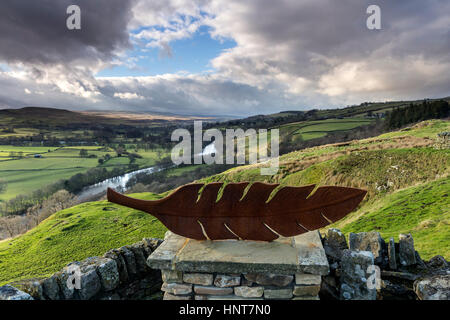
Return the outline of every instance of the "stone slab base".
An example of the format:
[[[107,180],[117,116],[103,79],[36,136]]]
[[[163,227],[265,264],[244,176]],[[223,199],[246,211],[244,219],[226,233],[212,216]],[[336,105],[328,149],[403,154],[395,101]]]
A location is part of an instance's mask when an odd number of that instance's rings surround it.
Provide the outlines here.
[[[321,241],[319,233],[315,231],[291,238],[281,238],[272,242],[226,240],[228,241],[199,241],[185,238],[168,232],[164,241],[159,248],[150,255],[147,261],[149,267],[161,270],[163,284],[161,289],[164,293],[164,300],[259,300],[268,299],[319,300],[318,295],[321,283],[321,276],[329,273],[329,267]]]

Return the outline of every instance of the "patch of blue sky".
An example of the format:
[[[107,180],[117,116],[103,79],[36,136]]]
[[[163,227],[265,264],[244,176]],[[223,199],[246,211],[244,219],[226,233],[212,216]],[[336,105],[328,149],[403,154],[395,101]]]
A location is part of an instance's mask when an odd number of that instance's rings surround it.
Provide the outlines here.
[[[0,63],[0,71],[4,72],[8,72],[12,70],[11,69],[7,63]]]
[[[218,56],[225,50],[235,47],[236,43],[231,39],[213,39],[209,33],[210,28],[206,26],[201,26],[191,37],[173,41],[169,43],[171,50],[172,56],[168,56],[161,51],[161,48],[151,47],[144,47],[136,45],[127,54],[122,60],[122,64],[100,71],[96,76],[103,77],[142,76],[151,76],[169,73],[175,73],[186,72],[192,74],[196,74],[208,72],[213,69],[210,63],[211,60]],[[133,33],[137,33],[143,30],[143,29],[133,31]]]

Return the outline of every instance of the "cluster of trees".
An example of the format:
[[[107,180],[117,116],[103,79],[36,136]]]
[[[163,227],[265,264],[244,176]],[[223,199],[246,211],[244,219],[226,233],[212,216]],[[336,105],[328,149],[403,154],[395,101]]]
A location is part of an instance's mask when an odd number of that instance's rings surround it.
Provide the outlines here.
[[[138,159],[142,158],[142,156],[137,153],[128,153],[128,158],[130,162],[130,164],[134,164],[137,158]]]
[[[13,237],[24,233],[38,225],[38,224],[51,215],[59,211],[70,207],[76,204],[75,196],[64,190],[60,190],[39,204],[30,207],[24,215],[19,215],[0,217],[0,240],[2,237]]]
[[[445,118],[450,116],[450,111],[449,102],[441,100],[435,101],[430,102],[425,100],[420,104],[410,104],[409,106],[401,108],[396,108],[389,112],[386,117],[385,124],[387,129],[391,129],[400,128],[404,126],[412,123],[435,118]]]
[[[174,174],[169,171],[161,171],[150,174],[142,173],[135,176],[130,179],[127,184],[128,192],[132,193],[135,192],[152,192],[159,193],[174,189],[180,186],[202,178],[223,172],[235,166],[236,165],[217,164],[213,164],[215,165],[199,166],[192,171],[184,172],[181,174]]]
[[[78,123],[71,123],[64,126],[41,124],[38,122],[24,122],[17,127],[40,129],[39,133],[26,136],[16,136],[12,135],[8,136],[0,137],[0,144],[20,146],[34,144],[48,146],[61,146],[63,140],[65,145],[71,146],[100,144],[104,145],[118,143],[135,143],[151,145],[151,148],[168,147],[172,145],[171,139],[171,132],[175,129],[179,127],[176,123],[170,123],[162,122],[150,127],[146,126],[142,126],[106,124],[98,124],[90,123],[86,124]],[[0,129],[5,133],[14,133],[14,128]],[[50,132],[59,132],[59,138]],[[74,133],[74,131],[79,131],[83,129],[83,134]],[[60,138],[61,134],[64,138]]]
[[[41,203],[46,199],[64,187],[63,181],[58,181],[58,182],[42,187],[29,194],[23,195],[19,195],[14,198],[10,200],[6,201],[0,203],[0,216],[17,215],[22,215],[26,213],[27,209],[33,206]]]
[[[79,156],[82,158],[97,158],[97,155],[93,154],[89,154],[87,150],[85,149],[81,149],[79,153]]]
[[[170,138],[173,130],[177,128],[174,124],[168,125],[169,124],[162,125],[160,126],[156,125],[151,127],[123,125],[115,126],[111,125],[93,129],[92,140],[102,144],[113,144],[119,140],[128,143],[139,143],[142,147],[142,144],[152,144],[151,148],[162,147],[169,147],[172,143]]]
[[[127,167],[114,167],[110,172],[105,168],[96,167],[90,169],[84,173],[79,173],[64,181],[63,184],[63,188],[68,191],[72,193],[76,193],[80,191],[85,187],[102,181],[107,179],[121,175],[125,173],[129,170]]]
[[[98,159],[98,163],[101,165],[110,160],[111,158],[110,154],[105,154],[104,156]]]

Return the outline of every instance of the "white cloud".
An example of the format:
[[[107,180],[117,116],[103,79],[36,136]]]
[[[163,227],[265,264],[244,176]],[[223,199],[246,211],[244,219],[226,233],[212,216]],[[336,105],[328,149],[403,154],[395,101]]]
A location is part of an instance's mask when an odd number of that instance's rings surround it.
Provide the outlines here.
[[[123,93],[114,93],[114,97],[116,97],[120,99],[127,100],[131,100],[138,99],[142,100],[145,99],[144,97],[137,94],[135,93],[125,92]]]
[[[328,107],[378,100],[440,97],[450,95],[450,44],[449,40],[450,2],[443,0],[378,1],[382,11],[382,31],[367,31],[365,20],[368,2],[356,0],[335,1],[331,0],[286,0],[275,3],[271,0],[138,0],[127,16],[119,18],[123,26],[128,20],[127,30],[133,43],[143,49],[159,48],[162,54],[169,57],[173,55],[171,45],[174,41],[192,38],[203,25],[209,27],[212,37],[220,41],[225,38],[234,39],[236,46],[221,53],[210,62],[212,69],[198,75],[182,72],[145,77],[93,77],[97,72],[111,65],[121,65],[131,68],[138,68],[141,57],[129,57],[124,52],[126,42],[120,29],[113,31],[121,45],[113,46],[107,41],[107,49],[103,55],[93,54],[71,57],[71,63],[55,62],[50,64],[18,62],[8,65],[7,71],[0,72],[0,105],[21,106],[29,104],[60,107],[129,109],[179,113],[243,115],[309,107]],[[87,46],[79,52],[90,52]],[[100,52],[103,47],[99,44],[96,50]]]

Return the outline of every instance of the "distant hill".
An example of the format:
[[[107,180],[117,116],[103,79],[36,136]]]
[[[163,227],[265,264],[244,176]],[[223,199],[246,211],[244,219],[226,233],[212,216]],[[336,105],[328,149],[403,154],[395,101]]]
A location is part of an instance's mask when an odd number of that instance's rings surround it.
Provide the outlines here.
[[[206,117],[194,117],[156,114],[110,111],[72,111],[63,109],[39,107],[25,107],[18,109],[4,109],[0,110],[0,125],[7,126],[18,126],[33,127],[42,124],[58,126],[62,126],[66,124],[77,124],[84,125],[92,123],[110,125],[118,124],[137,125],[147,125],[155,123],[171,121],[191,121],[195,119],[211,120],[216,118]]]
[[[158,124],[170,121],[173,122],[181,122],[197,120],[202,120],[208,122],[220,122],[220,125],[234,126],[238,125],[246,127],[248,126],[265,127],[276,126],[293,122],[309,120],[321,120],[335,118],[345,118],[363,116],[378,117],[382,117],[385,112],[397,107],[402,107],[422,103],[424,100],[415,100],[413,101],[369,102],[343,108],[325,109],[314,109],[303,111],[294,110],[282,111],[276,113],[255,115],[249,117],[232,119],[228,116],[186,116],[171,114],[119,111],[73,111],[57,108],[35,107],[31,106],[18,109],[0,109],[0,126],[31,127],[37,127],[41,124],[60,126],[71,124],[78,125],[96,123],[96,124],[115,125],[123,124],[128,125],[143,125]],[[450,102],[450,97],[446,97],[441,99],[424,99],[429,101],[442,100]]]
[[[238,125],[274,126],[298,121],[313,120],[322,120],[336,118],[364,117],[383,118],[386,112],[398,107],[399,108],[408,106],[412,104],[417,105],[423,103],[424,100],[431,101],[443,100],[450,103],[450,97],[444,97],[446,98],[432,99],[426,99],[406,101],[369,102],[361,103],[360,105],[350,106],[342,108],[324,109],[311,108],[311,109],[303,111],[288,110],[266,115],[261,114],[239,119],[229,120],[223,124]]]

